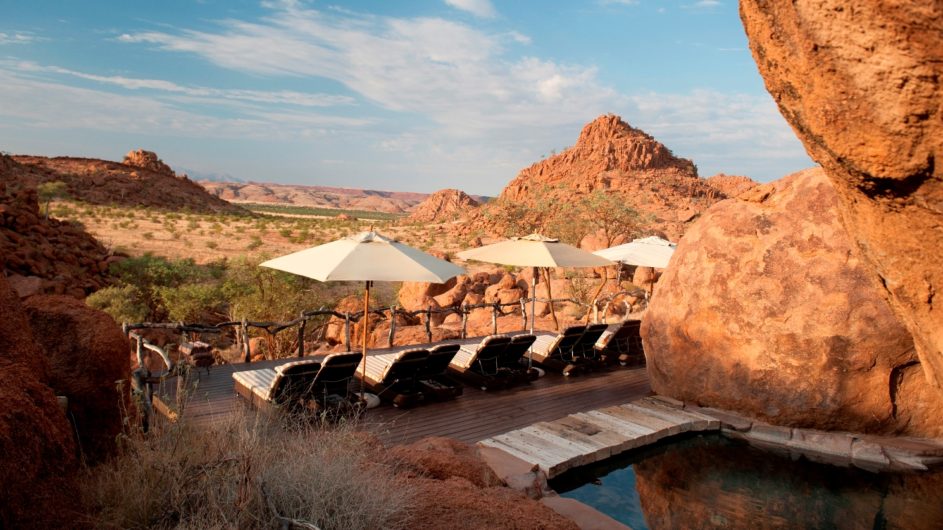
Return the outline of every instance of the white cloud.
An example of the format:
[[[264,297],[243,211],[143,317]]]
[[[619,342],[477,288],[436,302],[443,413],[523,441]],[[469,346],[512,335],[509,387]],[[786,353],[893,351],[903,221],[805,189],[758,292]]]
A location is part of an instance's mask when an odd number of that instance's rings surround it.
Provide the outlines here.
[[[10,33],[0,32],[0,45],[15,44],[28,44],[34,42],[39,39],[30,33],[18,32]]]
[[[385,109],[419,114],[441,125],[448,132],[465,135],[472,131],[482,132],[539,120],[543,124],[578,124],[589,114],[605,112],[617,95],[599,82],[593,67],[563,64],[535,58],[509,59],[503,47],[508,34],[489,34],[460,23],[437,18],[397,18],[341,13],[325,13],[292,5],[281,6],[259,22],[225,21],[221,32],[189,31],[125,34],[119,39],[125,42],[153,44],[164,50],[194,54],[224,68],[258,75],[332,78]]]
[[[301,135],[311,136],[336,127],[355,128],[370,124],[369,120],[323,115],[315,113],[287,113],[269,112],[250,109],[238,116],[222,118],[142,95],[125,95],[112,92],[76,87],[61,83],[34,78],[17,71],[5,69],[0,63],[0,101],[4,102],[0,109],[4,121],[21,120],[26,127],[42,129],[67,129],[166,135],[185,137],[242,139],[247,138],[267,139],[282,138],[288,139]]]
[[[681,7],[692,9],[707,9],[717,7],[723,4],[718,0],[699,0],[696,2]]]
[[[210,103],[219,98],[231,100],[271,104],[283,104],[310,107],[327,107],[353,104],[355,100],[351,96],[319,93],[308,93],[284,90],[268,91],[237,89],[223,89],[204,87],[185,86],[167,80],[132,78],[121,76],[103,76],[85,73],[55,66],[45,66],[30,62],[21,61],[10,65],[21,71],[54,73],[121,87],[130,90],[151,90],[183,94],[197,98],[205,98],[205,102]]]
[[[446,4],[457,9],[468,12],[478,17],[485,18],[492,18],[496,16],[497,12],[489,0],[445,0]]]

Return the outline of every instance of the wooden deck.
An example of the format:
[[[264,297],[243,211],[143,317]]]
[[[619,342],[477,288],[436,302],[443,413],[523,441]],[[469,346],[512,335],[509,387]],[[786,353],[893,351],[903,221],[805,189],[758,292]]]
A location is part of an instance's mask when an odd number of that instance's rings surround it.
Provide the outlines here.
[[[387,444],[407,443],[429,436],[446,436],[472,443],[538,422],[558,419],[576,413],[624,403],[648,395],[651,390],[645,368],[618,368],[571,378],[551,373],[530,384],[507,390],[486,392],[466,385],[463,395],[453,401],[438,403],[426,403],[407,410],[402,410],[387,404],[367,411],[363,419],[364,425],[375,433]],[[191,422],[202,423],[220,420],[244,405],[235,394],[232,375],[235,371],[277,366],[294,358],[245,364],[213,366],[208,375],[205,370],[194,371],[188,402],[182,414]],[[177,392],[177,380],[172,378],[155,390],[154,408],[164,414],[169,414]],[[385,353],[391,350],[378,350],[374,353]]]

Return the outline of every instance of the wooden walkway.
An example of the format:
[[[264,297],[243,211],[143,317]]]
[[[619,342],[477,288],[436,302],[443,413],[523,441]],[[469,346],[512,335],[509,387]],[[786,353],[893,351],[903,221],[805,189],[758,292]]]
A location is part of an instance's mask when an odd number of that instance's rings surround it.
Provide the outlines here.
[[[644,367],[618,368],[571,378],[551,373],[530,384],[506,390],[487,392],[465,385],[463,395],[453,401],[422,404],[406,411],[386,404],[367,411],[362,421],[387,444],[407,443],[429,436],[445,436],[472,443],[538,422],[558,419],[570,414],[628,402],[650,394],[649,381]],[[295,359],[283,359],[272,361],[214,366],[207,375],[206,370],[193,371],[188,400],[183,412],[187,420],[198,424],[223,419],[244,405],[235,395],[232,377],[234,371],[276,366]],[[157,411],[165,415],[173,414],[177,385],[176,379],[170,379],[155,390],[154,406]],[[379,350],[375,353],[384,353],[390,350]]]
[[[537,465],[550,479],[570,469],[606,459],[625,451],[653,443],[663,438],[685,432],[720,430],[720,421],[714,417],[678,408],[657,397],[646,397],[627,403],[585,412],[580,412],[550,421],[539,421],[529,426],[482,440],[478,444],[503,451],[532,465]]]

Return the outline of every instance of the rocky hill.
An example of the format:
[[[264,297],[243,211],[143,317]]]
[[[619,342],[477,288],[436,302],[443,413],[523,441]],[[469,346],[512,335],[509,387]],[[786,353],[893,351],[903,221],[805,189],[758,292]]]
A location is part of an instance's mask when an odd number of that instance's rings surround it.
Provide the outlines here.
[[[461,190],[453,189],[443,189],[432,194],[415,208],[406,220],[410,222],[443,222],[456,220],[466,215],[471,210],[479,207],[480,203]]]
[[[707,184],[722,194],[728,197],[735,197],[757,186],[757,182],[746,176],[730,175],[720,173],[706,179]]]
[[[111,261],[118,258],[110,256],[109,251],[79,225],[54,219],[47,219],[40,213],[35,188],[12,186],[6,177],[12,171],[20,170],[16,161],[0,156],[0,198],[0,274],[5,275],[12,286],[22,295],[46,293],[51,294],[69,294],[80,298],[108,284],[106,272]]]
[[[608,190],[620,194],[637,209],[654,217],[654,228],[662,231],[671,238],[679,237],[689,223],[712,204],[727,197],[726,193],[709,185],[706,181],[698,176],[696,167],[692,161],[677,157],[665,146],[646,133],[629,125],[619,117],[611,114],[599,117],[585,126],[574,146],[524,169],[505,188],[496,202],[504,201],[514,204],[533,204],[538,201],[557,200],[564,204],[580,194],[587,194],[597,190]]]
[[[28,187],[34,187],[43,182],[64,181],[71,197],[87,203],[96,204],[157,208],[167,210],[186,210],[203,213],[224,213],[247,214],[246,210],[208,193],[200,186],[184,175],[178,175],[152,152],[139,150],[128,153],[122,163],[96,159],[65,157],[48,157],[19,155],[10,157],[17,165],[3,170],[2,176],[5,181]]]
[[[236,203],[265,203],[340,209],[375,211],[391,213],[405,213],[423,201],[429,195],[421,193],[381,191],[319,186],[309,186],[250,182],[246,183],[218,182],[204,180],[199,183],[211,194],[224,200]]]

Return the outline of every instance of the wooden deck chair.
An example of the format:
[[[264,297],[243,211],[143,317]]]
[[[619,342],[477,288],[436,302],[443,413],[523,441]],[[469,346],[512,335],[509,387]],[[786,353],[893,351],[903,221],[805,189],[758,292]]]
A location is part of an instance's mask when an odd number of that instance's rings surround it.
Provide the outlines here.
[[[594,369],[601,368],[604,364],[598,356],[595,349],[595,345],[602,335],[608,329],[609,324],[597,323],[588,325],[576,345],[574,345],[574,353],[577,363],[590,369]]]
[[[603,360],[607,362],[618,362],[623,365],[644,363],[644,354],[640,334],[640,320],[629,320],[624,322],[611,333],[604,334],[597,342],[595,348]]]
[[[425,365],[421,368],[419,377],[423,392],[426,396],[441,401],[454,399],[463,394],[463,385],[448,375],[449,364],[461,348],[458,343],[444,343],[429,349],[429,356]]]
[[[510,337],[503,335],[493,335],[485,337],[478,345],[463,345],[450,362],[449,367],[450,372],[460,379],[485,390],[501,387],[501,382],[498,378],[498,360],[501,354],[511,341]]]
[[[351,405],[348,392],[349,383],[362,357],[360,353],[330,354],[320,361],[313,359],[290,362],[273,368],[239,371],[232,374],[235,392],[248,401],[251,405],[268,412],[279,409],[298,410],[311,404],[323,408],[339,406],[343,404]]]
[[[406,408],[416,404],[424,398],[419,383],[419,375],[421,370],[425,365],[429,356],[428,349],[413,348],[394,353],[367,356],[366,362],[358,365],[356,371],[357,377],[363,381],[368,389],[382,399],[392,401],[394,406]]]
[[[510,342],[506,348],[501,354],[498,361],[499,367],[499,374],[508,379],[508,386],[524,383],[528,383],[534,380],[538,377],[538,371],[533,369],[529,369],[523,360],[525,355],[537,339],[536,335],[526,334],[522,334],[512,337]]]
[[[527,355],[532,361],[549,370],[561,373],[566,376],[578,374],[579,368],[576,363],[574,348],[578,343],[586,329],[584,325],[566,327],[562,332],[556,335],[549,334],[539,335]]]

